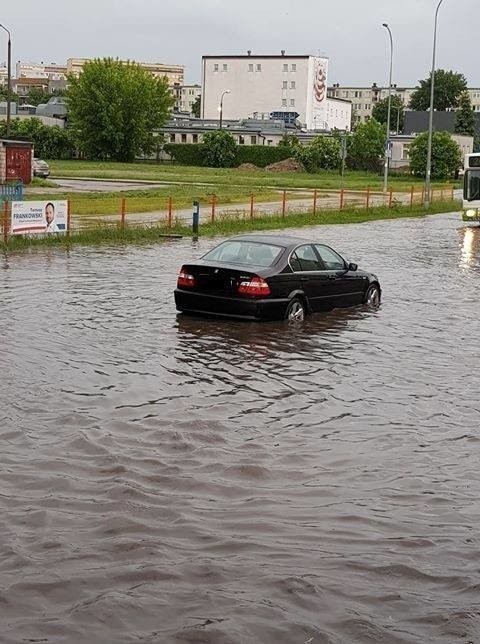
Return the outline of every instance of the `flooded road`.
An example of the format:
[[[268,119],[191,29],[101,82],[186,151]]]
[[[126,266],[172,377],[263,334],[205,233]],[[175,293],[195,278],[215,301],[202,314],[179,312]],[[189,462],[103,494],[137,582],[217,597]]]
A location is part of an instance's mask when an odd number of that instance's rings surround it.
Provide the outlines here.
[[[385,301],[376,313],[359,308],[311,317],[298,329],[281,322],[257,324],[176,316],[172,294],[179,265],[205,252],[216,242],[183,240],[150,247],[44,250],[4,257],[0,274],[0,642],[84,643],[177,642],[318,644],[363,642],[410,643],[480,642],[480,379],[480,230],[464,229],[457,215],[442,216],[293,231],[332,244],[349,259],[380,276]]]

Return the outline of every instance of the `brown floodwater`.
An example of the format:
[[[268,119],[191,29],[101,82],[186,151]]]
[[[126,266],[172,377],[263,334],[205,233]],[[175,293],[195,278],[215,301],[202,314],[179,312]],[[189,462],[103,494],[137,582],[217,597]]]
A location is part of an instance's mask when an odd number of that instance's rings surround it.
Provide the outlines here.
[[[453,215],[301,230],[335,246],[348,258],[380,276],[385,298],[378,312],[358,308],[312,316],[299,328],[280,322],[259,324],[176,316],[172,293],[180,263],[196,258],[217,242],[183,240],[145,247],[74,248],[71,252],[47,249],[2,257],[0,269],[0,642],[7,644],[22,642],[75,643],[291,643],[308,644],[382,642],[390,644],[480,642],[480,305],[480,229],[468,229]]]

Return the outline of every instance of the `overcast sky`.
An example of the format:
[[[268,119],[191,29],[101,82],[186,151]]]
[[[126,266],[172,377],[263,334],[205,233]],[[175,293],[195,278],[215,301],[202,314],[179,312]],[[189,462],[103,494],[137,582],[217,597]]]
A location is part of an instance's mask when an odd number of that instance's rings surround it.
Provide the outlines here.
[[[388,22],[395,38],[394,81],[399,85],[416,85],[419,79],[427,76],[431,66],[434,13],[439,0],[83,0],[75,2],[71,0],[1,0],[0,5],[0,22],[12,31],[12,60],[64,63],[68,57],[99,57],[108,56],[144,61],[185,64],[187,82],[199,82],[202,54],[243,54],[250,48],[254,54],[274,54],[285,48],[287,54],[320,54],[330,57],[329,85],[335,82],[353,85],[387,84],[388,80],[389,48],[388,34],[381,23]],[[480,0],[445,0],[440,9],[437,46],[437,67],[463,72],[470,86],[480,87],[480,66],[478,62],[478,40],[480,28]],[[6,34],[0,30],[0,61],[6,59]]]

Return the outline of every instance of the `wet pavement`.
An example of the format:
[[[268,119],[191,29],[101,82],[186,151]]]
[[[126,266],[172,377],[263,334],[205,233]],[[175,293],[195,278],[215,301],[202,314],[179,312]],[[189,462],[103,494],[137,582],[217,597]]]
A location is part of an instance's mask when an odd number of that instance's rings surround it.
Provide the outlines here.
[[[480,642],[480,477],[478,465],[480,405],[479,359],[480,229],[465,229],[457,214],[287,231],[315,237],[334,246],[349,259],[380,276],[385,298],[378,312],[358,308],[312,316],[300,327],[280,322],[259,324],[176,316],[172,294],[179,265],[201,255],[217,241],[184,239],[154,246],[36,250],[3,258],[0,274],[0,440],[0,630],[2,643],[33,642],[78,643],[170,642],[255,643],[449,643]]]

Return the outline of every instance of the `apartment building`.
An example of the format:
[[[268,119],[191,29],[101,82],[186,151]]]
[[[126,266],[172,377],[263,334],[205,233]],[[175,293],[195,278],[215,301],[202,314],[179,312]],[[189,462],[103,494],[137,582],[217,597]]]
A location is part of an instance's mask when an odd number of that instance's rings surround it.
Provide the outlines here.
[[[181,86],[175,86],[173,90],[175,101],[174,111],[191,114],[193,105],[201,94],[201,85],[183,85]]]
[[[55,63],[46,64],[42,62],[38,63],[18,61],[16,65],[16,78],[28,78],[33,79],[37,78],[53,80],[66,80],[67,68],[65,65],[59,65]]]
[[[350,129],[350,107],[348,101],[343,101],[330,109],[327,97],[328,59],[309,55],[286,55],[283,50],[280,55],[253,55],[249,50],[246,55],[216,56],[202,56],[202,119],[218,119],[218,109],[223,94],[222,111],[224,118],[236,120],[245,118],[268,119],[273,115],[278,118],[284,115],[286,119],[297,119],[306,130],[326,130],[336,127],[343,129]]]
[[[8,73],[7,66],[4,64],[0,64],[0,85],[8,83],[7,82],[8,77]]]
[[[374,82],[371,87],[353,86],[344,86],[337,83],[328,88],[328,97],[335,98],[351,101],[352,105],[352,120],[353,124],[364,122],[370,118],[375,104],[388,97],[388,88],[379,86]],[[416,87],[408,87],[392,85],[392,96],[397,95],[402,101],[406,108]],[[476,88],[472,88],[468,90],[473,108],[476,112],[480,112],[480,89]]]
[[[148,71],[155,77],[167,77],[170,87],[181,86],[184,84],[184,65],[172,65],[160,63],[154,63],[134,61],[129,62],[135,62]],[[77,75],[77,76],[81,73],[86,62],[90,61],[93,59],[83,58],[69,58],[67,61],[67,73]],[[121,61],[126,63],[128,61]]]

